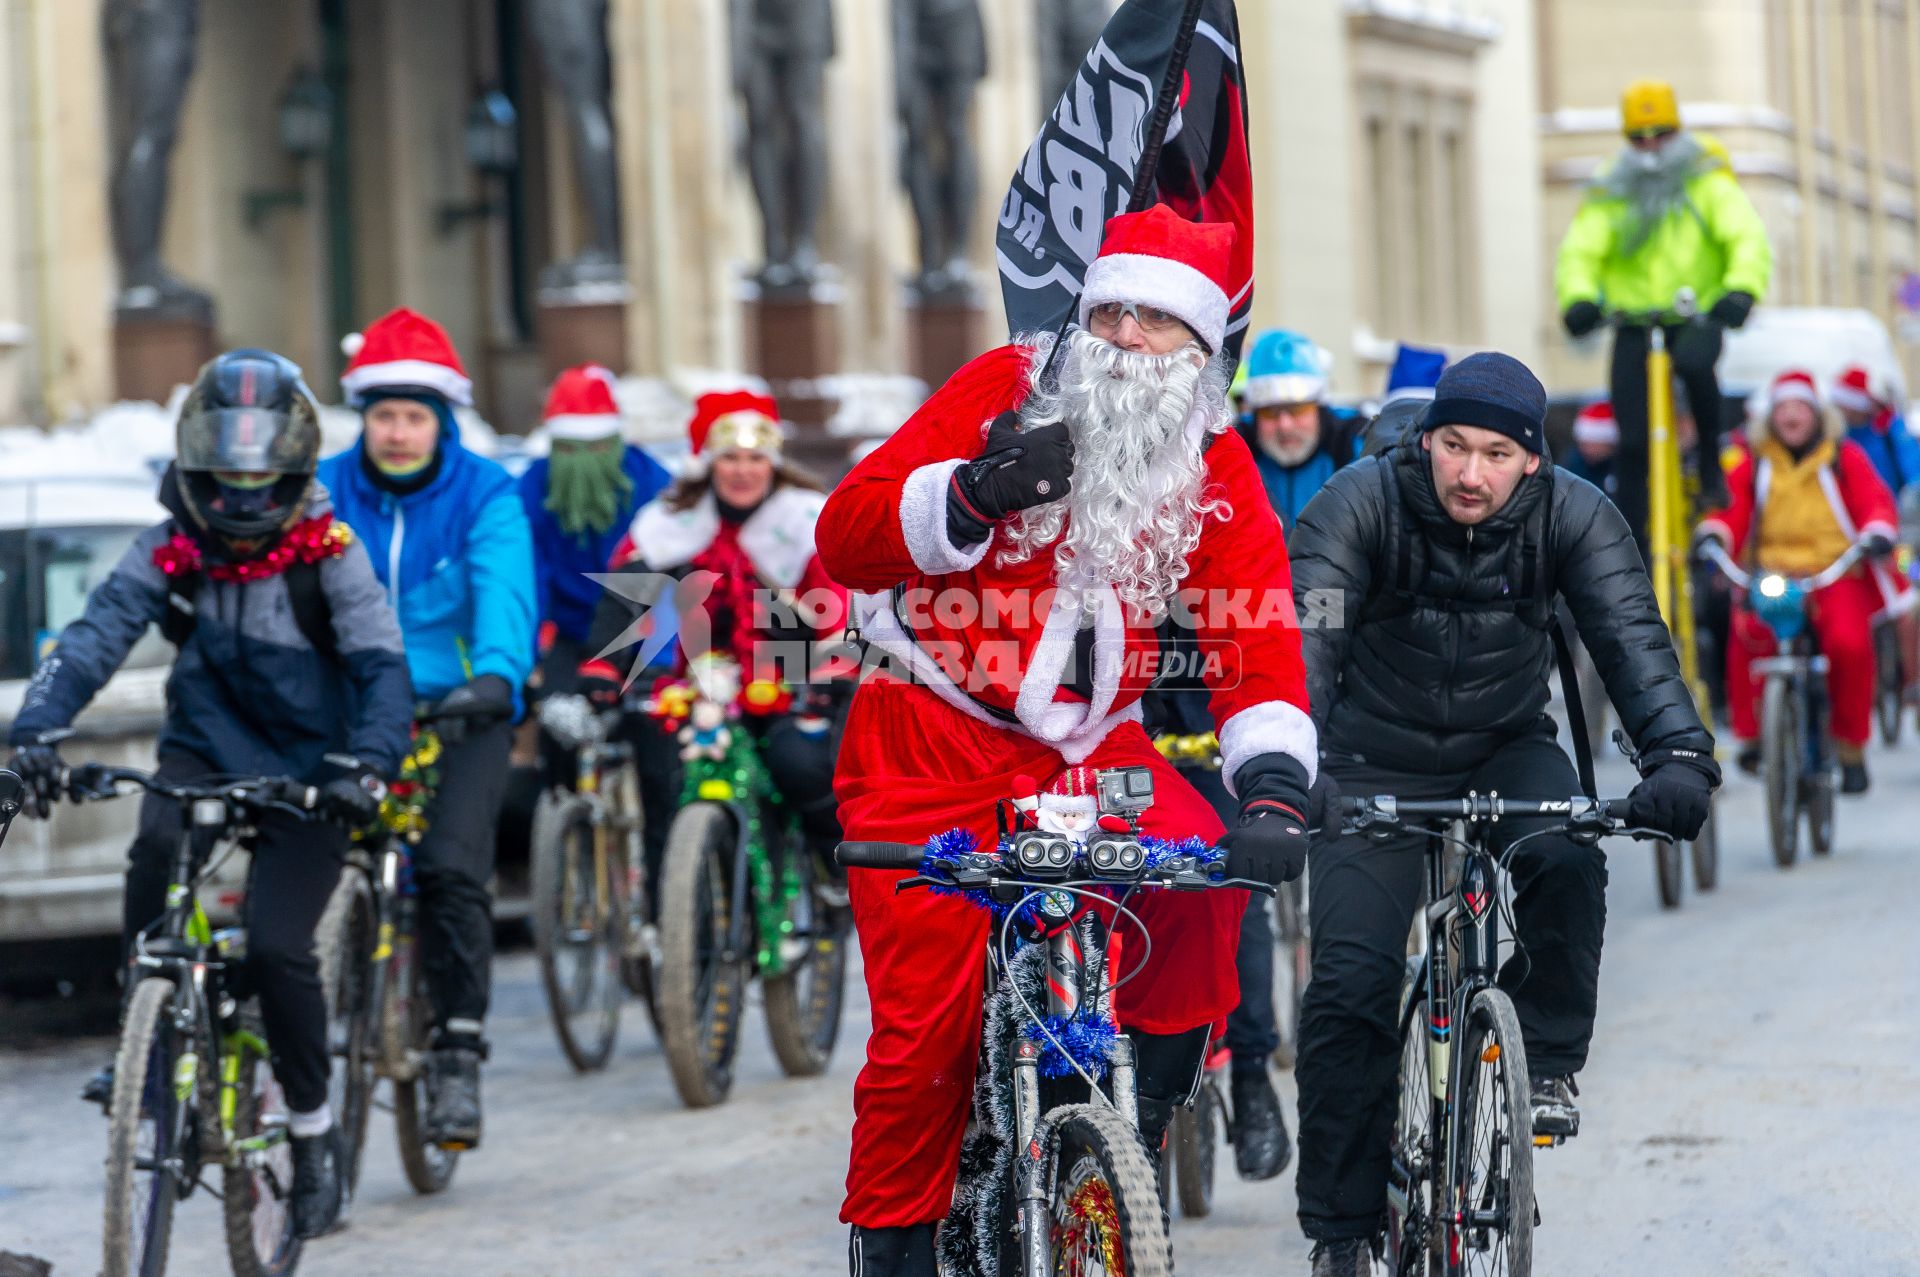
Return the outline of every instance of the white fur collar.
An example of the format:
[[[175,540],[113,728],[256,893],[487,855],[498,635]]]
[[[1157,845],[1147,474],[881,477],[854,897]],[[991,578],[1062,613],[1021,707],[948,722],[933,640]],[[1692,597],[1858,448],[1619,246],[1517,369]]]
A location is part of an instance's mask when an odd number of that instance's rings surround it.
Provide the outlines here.
[[[797,487],[780,487],[746,521],[740,531],[741,546],[766,584],[788,590],[798,584],[815,552],[814,529],[826,498],[823,494]],[[634,547],[648,566],[664,572],[687,565],[711,545],[721,527],[716,501],[710,491],[689,509],[674,511],[657,499],[644,506],[635,517],[629,533]]]

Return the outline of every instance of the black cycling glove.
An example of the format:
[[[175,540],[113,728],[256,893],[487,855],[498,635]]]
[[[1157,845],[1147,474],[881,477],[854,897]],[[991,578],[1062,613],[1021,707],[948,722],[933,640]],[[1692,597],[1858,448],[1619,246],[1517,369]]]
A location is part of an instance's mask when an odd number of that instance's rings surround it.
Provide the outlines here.
[[[947,497],[949,541],[961,548],[976,545],[990,533],[993,524],[1013,513],[1064,498],[1071,489],[1073,447],[1067,427],[1061,422],[1022,431],[1017,411],[1000,413],[990,427],[980,456],[954,470]]]
[[[1731,291],[1718,300],[1709,310],[1709,318],[1731,329],[1738,329],[1744,326],[1756,303],[1755,295],[1742,291]]]
[[[6,767],[20,776],[24,784],[21,811],[32,819],[47,819],[64,786],[67,769],[56,749],[51,745],[34,743],[17,747]]]
[[[1895,547],[1893,540],[1883,533],[1875,532],[1861,538],[1862,550],[1867,557],[1875,559],[1883,559],[1893,554]]]
[[[1583,337],[1597,329],[1604,320],[1604,314],[1599,305],[1590,300],[1579,300],[1570,304],[1563,313],[1563,324],[1569,334],[1576,338]]]
[[[1719,767],[1708,754],[1690,751],[1667,751],[1643,762],[1644,776],[1629,795],[1626,819],[1634,827],[1654,829],[1677,841],[1690,841],[1698,837],[1710,814],[1712,794],[1721,781]]]
[[[501,676],[484,673],[448,693],[435,708],[436,715],[443,716],[436,729],[444,742],[455,743],[496,723],[511,720],[514,710],[511,685]]]
[[[351,756],[330,754],[324,758],[332,778],[324,780],[319,789],[318,809],[321,814],[349,829],[358,829],[370,824],[379,816],[381,802],[388,791],[375,769]]]
[[[1235,773],[1236,788],[1241,799],[1240,824],[1222,837],[1221,846],[1226,852],[1225,870],[1228,877],[1248,879],[1274,885],[1293,880],[1305,870],[1308,847],[1307,799],[1309,786],[1305,766],[1287,754],[1273,753],[1254,756]]]

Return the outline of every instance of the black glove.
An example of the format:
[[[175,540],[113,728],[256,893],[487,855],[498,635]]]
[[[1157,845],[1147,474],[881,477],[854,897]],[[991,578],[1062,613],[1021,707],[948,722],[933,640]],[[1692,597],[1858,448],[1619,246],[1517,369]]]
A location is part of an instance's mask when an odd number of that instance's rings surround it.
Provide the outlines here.
[[[1340,803],[1342,792],[1339,783],[1323,766],[1310,787],[1307,799],[1307,815],[1311,828],[1329,836],[1339,835],[1341,816]]]
[[[1752,294],[1742,291],[1730,291],[1713,305],[1709,312],[1709,318],[1731,329],[1738,329],[1744,326],[1757,301]]]
[[[1304,766],[1290,756],[1274,753],[1258,755],[1241,766],[1235,776],[1235,787],[1241,798],[1240,825],[1223,836],[1220,844],[1226,852],[1226,876],[1277,885],[1298,878],[1305,868],[1309,842],[1306,816],[1308,783]]]
[[[951,491],[989,524],[1021,510],[1059,500],[1070,492],[1074,452],[1066,424],[1058,423],[1021,431],[1017,412],[1000,413],[989,429],[981,456],[956,470]]]
[[[32,819],[46,819],[50,815],[53,804],[59,800],[66,783],[67,768],[57,751],[52,745],[34,743],[17,747],[6,767],[19,775],[24,784],[21,811]]]
[[[482,674],[447,694],[433,709],[440,719],[436,730],[445,743],[455,743],[496,723],[511,720],[514,711],[511,685],[503,678],[492,674]]]
[[[1875,532],[1861,538],[1861,545],[1866,556],[1875,559],[1883,559],[1894,553],[1895,545],[1891,538],[1882,533]]]
[[[321,815],[349,829],[359,829],[371,824],[378,816],[386,787],[374,769],[356,758],[344,755],[327,755],[326,760],[331,776],[321,784],[318,800],[318,809]]]
[[[1698,837],[1709,815],[1712,794],[1721,780],[1718,765],[1708,756],[1695,751],[1669,751],[1650,762],[1643,760],[1644,777],[1629,795],[1626,819],[1631,826],[1654,829],[1677,841],[1690,841]]]
[[[1569,305],[1563,313],[1563,324],[1568,333],[1575,338],[1583,337],[1599,328],[1604,320],[1604,313],[1598,304],[1590,300],[1580,300]]]

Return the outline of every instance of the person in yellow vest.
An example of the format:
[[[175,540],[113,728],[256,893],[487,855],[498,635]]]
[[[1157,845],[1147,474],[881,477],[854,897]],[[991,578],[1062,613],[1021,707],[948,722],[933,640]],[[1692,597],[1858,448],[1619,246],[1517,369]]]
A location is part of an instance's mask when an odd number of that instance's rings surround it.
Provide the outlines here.
[[[1843,771],[1842,791],[1864,793],[1869,783],[1864,761],[1875,681],[1872,627],[1880,615],[1905,613],[1916,600],[1906,581],[1888,568],[1895,537],[1894,497],[1862,448],[1844,437],[1844,422],[1820,397],[1811,375],[1792,369],[1778,375],[1770,388],[1767,411],[1751,429],[1751,450],[1730,472],[1731,501],[1727,509],[1700,522],[1699,534],[1720,540],[1729,554],[1760,570],[1799,577],[1819,574],[1858,541],[1866,545],[1867,559],[1842,578],[1810,594],[1810,619],[1822,653],[1828,658],[1831,725]],[[1727,679],[1728,705],[1743,771],[1757,771],[1760,756],[1758,706],[1761,685],[1753,670],[1754,660],[1775,655],[1777,640],[1743,600],[1736,604],[1728,647]]]
[[[1709,136],[1683,130],[1674,89],[1664,82],[1643,79],[1626,87],[1621,108],[1626,147],[1593,181],[1560,246],[1555,286],[1566,329],[1575,338],[1595,331],[1612,312],[1662,312],[1671,318],[1664,326],[1675,368],[1699,420],[1701,501],[1706,509],[1723,507],[1728,496],[1717,458],[1722,421],[1721,398],[1715,371],[1725,329],[1742,327],[1771,280],[1772,254],[1763,223],[1734,177],[1724,146]],[[1610,371],[1610,397],[1621,434],[1617,502],[1643,544],[1647,522],[1647,390],[1645,372],[1649,328],[1624,324],[1616,331]],[[1682,324],[1672,308],[1681,289],[1691,290],[1703,322]]]

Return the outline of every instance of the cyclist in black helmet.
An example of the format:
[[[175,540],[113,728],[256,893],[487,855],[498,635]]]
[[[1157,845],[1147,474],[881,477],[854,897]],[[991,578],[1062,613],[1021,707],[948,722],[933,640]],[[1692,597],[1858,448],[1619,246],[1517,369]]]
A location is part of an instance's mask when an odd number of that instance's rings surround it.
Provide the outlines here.
[[[140,535],[35,672],[11,731],[12,767],[26,782],[27,813],[44,817],[60,790],[65,768],[48,737],[69,725],[154,622],[179,649],[165,695],[168,712],[158,743],[158,776],[176,784],[211,774],[289,776],[318,786],[335,825],[268,817],[254,846],[246,905],[249,972],[260,999],[276,1076],[287,1096],[295,1169],[293,1211],[300,1236],[317,1236],[336,1220],[341,1200],[340,1164],[327,1101],[329,1058],[314,932],[339,873],[346,825],[365,824],[377,813],[382,777],[395,769],[408,742],[411,692],[398,626],[364,549],[333,515],[326,491],[313,479],[320,442],[318,410],[294,363],[264,350],[238,350],[207,363],[180,411],[176,460],[161,481],[160,501],[172,517]],[[162,914],[177,821],[170,798],[146,795],[128,864],[122,946]],[[105,1105],[111,1093],[111,1071],[93,1079],[82,1094]]]

